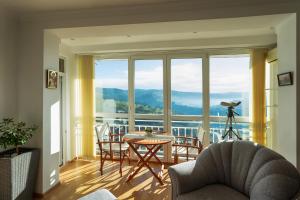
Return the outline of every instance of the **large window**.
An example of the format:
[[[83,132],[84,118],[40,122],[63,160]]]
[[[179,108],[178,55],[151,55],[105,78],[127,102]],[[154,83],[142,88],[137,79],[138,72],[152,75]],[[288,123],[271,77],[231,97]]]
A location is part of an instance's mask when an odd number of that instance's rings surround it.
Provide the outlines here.
[[[241,102],[241,104],[234,109],[237,123],[232,128],[237,129],[241,136],[245,139],[249,139],[249,123],[245,123],[239,122],[238,117],[240,116],[245,117],[246,121],[249,117],[249,109],[250,87],[250,55],[223,55],[221,56],[211,56],[209,60],[210,68],[210,116],[216,116],[220,118],[212,118],[210,124],[212,135],[211,133],[211,138],[213,142],[217,142],[224,133],[225,127],[225,121],[227,118],[227,107],[221,105],[221,102]]]
[[[224,132],[227,115],[227,108],[219,104],[222,102],[234,102],[241,101],[241,104],[235,108],[237,125],[233,128],[237,128],[244,139],[251,139],[249,120],[250,80],[250,54],[232,55],[211,55],[209,56],[198,54],[183,56],[174,56],[168,55],[127,57],[127,59],[96,59],[95,64],[95,89],[96,97],[95,101],[96,117],[96,122],[108,122],[114,127],[113,131],[125,131],[125,133],[136,130],[142,131],[147,127],[157,130],[165,130],[174,135],[197,136],[198,126],[205,128],[210,137],[211,142],[218,142]]]

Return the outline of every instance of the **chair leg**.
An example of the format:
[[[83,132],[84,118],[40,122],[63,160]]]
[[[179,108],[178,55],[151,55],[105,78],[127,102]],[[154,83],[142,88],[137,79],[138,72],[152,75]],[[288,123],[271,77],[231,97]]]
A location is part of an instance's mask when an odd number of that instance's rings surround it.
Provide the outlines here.
[[[177,164],[178,164],[178,154],[175,154],[174,157],[174,163]]]
[[[104,163],[106,159],[107,155],[107,152],[104,157],[104,159],[101,159],[100,166],[100,172],[102,176],[103,174],[103,169]]]
[[[122,178],[122,161],[123,163],[122,158],[122,152],[120,152],[120,159],[119,157],[120,161],[120,166],[118,167],[120,167],[119,171]]]
[[[186,147],[186,161],[190,160],[189,159],[189,154],[188,147]]]

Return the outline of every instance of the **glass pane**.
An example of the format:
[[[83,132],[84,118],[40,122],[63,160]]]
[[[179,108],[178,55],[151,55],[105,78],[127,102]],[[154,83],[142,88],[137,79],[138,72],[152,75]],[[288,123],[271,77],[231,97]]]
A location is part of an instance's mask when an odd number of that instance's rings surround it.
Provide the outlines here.
[[[95,99],[96,113],[128,113],[128,59],[122,60],[95,60]]]
[[[234,56],[230,56],[216,56],[210,57],[210,115],[215,116],[227,116],[227,107],[221,105],[221,102],[236,102],[241,101],[241,104],[235,108],[235,112],[236,112],[241,116],[249,116],[249,106],[250,84],[250,55],[240,55]]]
[[[226,126],[227,117],[233,114],[236,119],[240,116],[249,117],[249,108],[250,86],[250,55],[225,55],[223,56],[214,56],[210,57],[210,116],[220,116],[220,118],[213,118],[210,123],[210,141],[213,143],[220,141],[225,134],[225,127],[228,132],[226,136],[228,139],[230,123]],[[235,123],[233,120],[232,126],[234,133],[232,133],[233,138],[236,138],[235,133],[243,139],[248,141],[250,138],[249,123]],[[232,110],[227,109],[232,102],[236,103],[240,101],[240,105],[234,106]],[[221,105],[221,101],[229,104],[225,105]]]
[[[163,60],[136,60],[135,63],[135,113],[142,114],[163,114]]]
[[[189,59],[171,59],[171,97],[172,115],[202,115],[203,111],[202,106],[202,58],[193,58]]]

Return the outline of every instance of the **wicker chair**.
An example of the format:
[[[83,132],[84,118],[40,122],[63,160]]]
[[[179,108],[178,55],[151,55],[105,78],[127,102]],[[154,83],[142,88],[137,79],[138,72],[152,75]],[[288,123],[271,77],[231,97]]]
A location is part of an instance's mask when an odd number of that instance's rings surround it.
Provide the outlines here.
[[[178,163],[178,158],[181,157],[185,157],[187,162],[190,158],[197,159],[195,158],[199,155],[203,148],[202,141],[203,143],[204,133],[205,133],[202,127],[199,127],[197,137],[191,137],[179,136],[175,136],[175,143],[171,146],[173,146],[175,150],[173,154],[174,156],[174,163]]]
[[[114,161],[114,154],[118,154],[119,157],[120,167],[119,171],[122,177],[122,165],[125,158],[126,156],[128,159],[128,161],[130,165],[129,150],[129,145],[122,140],[124,133],[120,134],[112,134],[111,131],[110,127],[108,123],[104,123],[96,126],[95,129],[98,141],[97,144],[99,145],[100,155],[100,171],[102,176],[103,174],[103,169],[104,163],[106,160],[110,160]],[[109,159],[107,159],[107,156],[109,156]]]

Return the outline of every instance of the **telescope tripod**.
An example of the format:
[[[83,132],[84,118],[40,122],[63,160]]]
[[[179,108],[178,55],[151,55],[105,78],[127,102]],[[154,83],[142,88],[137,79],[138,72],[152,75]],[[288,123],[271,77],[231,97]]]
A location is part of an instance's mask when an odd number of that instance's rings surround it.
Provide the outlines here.
[[[229,139],[232,139],[234,134],[239,140],[242,140],[242,138],[241,138],[239,133],[237,129],[236,128],[236,132],[233,128],[233,121],[235,125],[236,123],[234,115],[235,111],[234,113],[233,108],[229,107],[228,110],[228,114],[225,128],[224,135],[222,136],[222,140],[223,139],[228,136]],[[229,124],[229,128],[228,130],[228,126]]]

